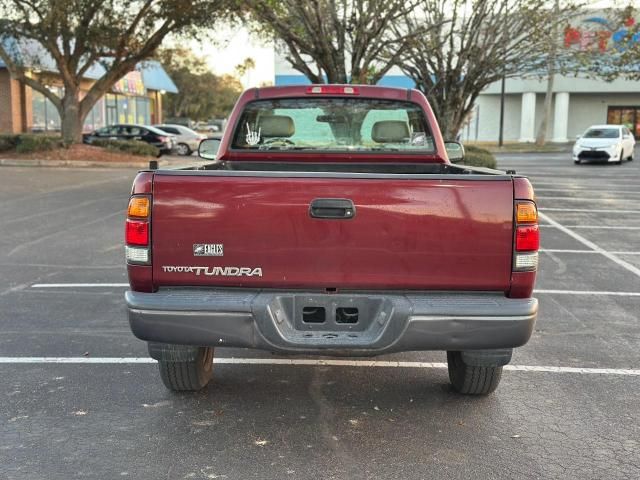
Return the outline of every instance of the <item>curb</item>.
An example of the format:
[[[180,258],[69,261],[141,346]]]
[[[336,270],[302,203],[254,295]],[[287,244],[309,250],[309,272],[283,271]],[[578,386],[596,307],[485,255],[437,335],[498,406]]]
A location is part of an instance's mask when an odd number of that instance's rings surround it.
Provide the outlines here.
[[[38,160],[16,159],[0,159],[0,166],[36,167],[77,167],[81,168],[94,167],[119,168],[132,168],[149,169],[149,161],[123,162],[111,162],[89,161],[51,160]],[[167,160],[158,161],[158,166],[164,167],[170,164]]]

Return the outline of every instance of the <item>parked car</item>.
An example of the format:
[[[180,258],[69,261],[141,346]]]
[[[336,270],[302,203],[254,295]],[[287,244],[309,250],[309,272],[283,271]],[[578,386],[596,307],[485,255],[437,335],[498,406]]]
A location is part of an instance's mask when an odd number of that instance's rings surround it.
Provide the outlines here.
[[[224,129],[225,123],[226,125],[226,120],[222,119],[211,119],[207,121],[198,122],[194,128],[199,131],[202,131],[210,133],[221,133]]]
[[[169,125],[181,125],[192,129],[196,126],[197,122],[194,121],[189,118],[183,117],[170,117],[163,120],[165,120],[165,124]]]
[[[175,146],[175,141],[174,136],[152,126],[147,126],[131,124],[118,124],[100,128],[93,132],[88,134],[83,134],[83,143],[90,144],[97,139],[128,140],[136,140],[145,142],[158,148],[161,154],[171,153]]]
[[[125,251],[130,287],[125,296],[130,326],[137,337],[148,342],[149,354],[158,361],[161,379],[168,388],[177,391],[202,389],[212,377],[214,347],[258,348],[278,353],[365,356],[405,351],[446,350],[452,388],[463,394],[488,394],[498,386],[504,365],[510,362],[513,349],[528,342],[536,321],[538,302],[532,297],[538,261],[539,236],[537,210],[531,184],[523,175],[451,163],[465,155],[460,143],[444,142],[431,107],[420,90],[372,86],[324,85],[250,89],[239,98],[222,139],[202,140],[198,153],[212,163],[187,170],[152,170],[139,173],[133,184],[126,222]]]
[[[635,139],[627,127],[623,125],[596,125],[588,128],[583,135],[578,138],[573,148],[573,157],[574,163],[578,164],[584,161],[595,161],[614,162],[619,164],[624,160],[633,160],[635,144]]]
[[[176,144],[176,150],[178,154],[184,156],[191,155],[191,153],[198,150],[198,147],[201,141],[207,138],[207,135],[200,134],[185,126],[176,124],[162,124],[153,126],[169,134],[174,135]]]

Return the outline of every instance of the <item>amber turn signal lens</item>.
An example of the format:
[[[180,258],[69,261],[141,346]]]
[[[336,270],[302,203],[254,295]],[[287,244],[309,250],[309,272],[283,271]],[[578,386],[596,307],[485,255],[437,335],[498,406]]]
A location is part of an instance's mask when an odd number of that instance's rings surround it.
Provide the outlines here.
[[[128,216],[135,217],[142,217],[146,218],[149,214],[149,198],[145,197],[132,197],[129,202],[128,209]]]
[[[538,217],[537,210],[535,204],[531,203],[517,203],[517,223],[521,224],[524,223],[537,223]]]

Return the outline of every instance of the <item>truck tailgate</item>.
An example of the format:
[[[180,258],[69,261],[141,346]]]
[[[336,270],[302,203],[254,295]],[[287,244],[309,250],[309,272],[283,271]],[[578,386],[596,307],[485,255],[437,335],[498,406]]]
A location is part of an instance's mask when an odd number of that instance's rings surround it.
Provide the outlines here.
[[[513,185],[509,176],[452,176],[436,178],[411,176],[379,177],[372,175],[302,175],[220,172],[189,174],[166,171],[154,174],[151,239],[152,247],[153,281],[156,286],[210,286],[324,289],[349,289],[484,290],[503,291],[509,289],[512,262],[513,220]],[[350,199],[356,208],[351,219],[312,218],[309,205],[316,199]]]

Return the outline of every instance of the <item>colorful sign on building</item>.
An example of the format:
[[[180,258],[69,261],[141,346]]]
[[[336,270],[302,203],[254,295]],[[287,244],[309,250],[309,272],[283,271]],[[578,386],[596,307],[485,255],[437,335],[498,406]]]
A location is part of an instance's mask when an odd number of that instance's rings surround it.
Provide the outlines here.
[[[602,17],[591,17],[584,20],[581,26],[574,27],[572,26],[567,27],[564,32],[564,46],[567,48],[577,48],[582,51],[598,51],[604,54],[612,46],[619,51],[625,50],[630,43],[635,43],[640,42],[640,32],[632,34],[631,28],[635,26],[636,22],[635,18],[628,18],[620,25]]]
[[[118,81],[113,88],[113,92],[139,96],[145,96],[146,90],[142,77],[142,75],[140,71],[135,70],[130,72]]]

